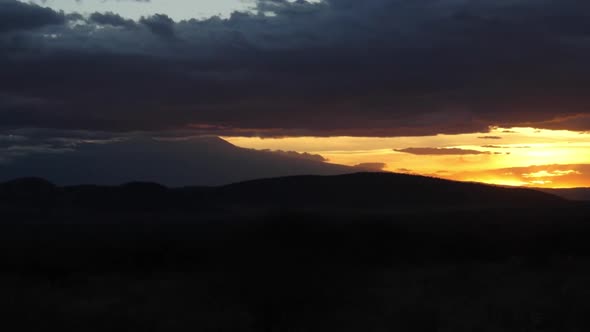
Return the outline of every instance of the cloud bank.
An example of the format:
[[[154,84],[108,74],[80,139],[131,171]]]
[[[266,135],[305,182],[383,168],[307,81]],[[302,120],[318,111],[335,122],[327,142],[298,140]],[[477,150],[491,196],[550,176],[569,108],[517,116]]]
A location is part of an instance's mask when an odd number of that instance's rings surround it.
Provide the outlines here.
[[[133,181],[155,182],[169,186],[208,185],[222,185],[241,181],[272,177],[315,174],[320,175],[333,175],[357,172],[361,169],[326,163],[322,156],[292,152],[261,151],[239,148],[217,137],[175,138],[158,139],[142,136],[108,139],[98,137],[85,137],[81,135],[74,137],[48,138],[41,134],[18,137],[0,136],[0,182],[23,177],[41,177],[60,185],[97,184],[108,185],[116,185]]]
[[[318,2],[275,0],[259,1],[254,12],[235,12],[228,19],[214,18],[176,22],[162,14],[131,21],[112,13],[66,14],[40,6],[11,0],[0,0],[0,127],[13,129],[27,127],[118,132],[145,130],[180,130],[192,128],[208,134],[270,136],[293,135],[336,135],[369,136],[422,135],[445,133],[486,132],[491,124],[506,127],[524,125],[555,129],[590,130],[590,66],[589,28],[590,2],[572,0],[466,1],[444,0],[326,0]]]

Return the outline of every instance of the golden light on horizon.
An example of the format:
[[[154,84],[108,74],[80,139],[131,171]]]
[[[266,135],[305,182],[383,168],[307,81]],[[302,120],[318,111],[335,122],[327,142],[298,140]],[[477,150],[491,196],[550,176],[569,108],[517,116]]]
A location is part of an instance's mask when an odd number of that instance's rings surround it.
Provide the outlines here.
[[[321,155],[331,163],[352,166],[364,163],[385,163],[384,171],[399,172],[426,175],[457,180],[482,182],[501,185],[551,187],[590,187],[590,133],[561,130],[551,130],[531,128],[503,128],[493,127],[486,133],[482,133],[412,137],[297,137],[275,138],[243,137],[222,137],[238,147],[257,149],[284,150],[312,153]]]
[[[463,181],[476,182],[480,182],[497,185],[504,186],[509,186],[520,187],[528,185],[530,183],[523,182],[518,180],[502,179],[482,179],[484,178],[480,179],[465,180]]]

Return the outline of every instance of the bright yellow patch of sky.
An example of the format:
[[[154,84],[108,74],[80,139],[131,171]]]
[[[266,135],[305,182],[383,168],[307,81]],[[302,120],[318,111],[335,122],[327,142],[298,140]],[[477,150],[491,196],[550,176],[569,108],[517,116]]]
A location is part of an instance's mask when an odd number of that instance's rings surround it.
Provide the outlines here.
[[[474,181],[506,185],[545,187],[590,187],[590,156],[590,133],[561,130],[547,130],[531,128],[491,128],[489,132],[483,133],[413,137],[297,137],[275,138],[243,137],[222,137],[227,141],[239,147],[258,149],[283,150],[320,154],[332,163],[352,166],[363,163],[385,163],[384,171],[413,173],[466,181]],[[408,148],[422,148],[437,149],[435,154],[415,154],[398,151]],[[446,154],[439,149],[457,149],[479,151],[479,154]]]

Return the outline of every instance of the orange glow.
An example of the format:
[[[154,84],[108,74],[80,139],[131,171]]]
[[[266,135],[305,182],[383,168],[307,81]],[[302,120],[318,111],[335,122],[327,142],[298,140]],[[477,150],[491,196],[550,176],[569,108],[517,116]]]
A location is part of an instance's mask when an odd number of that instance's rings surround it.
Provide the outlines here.
[[[320,154],[332,163],[352,166],[364,163],[385,163],[385,171],[419,174],[465,181],[473,181],[504,185],[562,188],[567,187],[590,187],[590,133],[561,130],[544,130],[532,128],[501,128],[493,127],[486,133],[413,137],[297,137],[275,138],[241,137],[222,137],[236,146],[255,149],[288,150]],[[454,153],[444,154],[446,150]]]

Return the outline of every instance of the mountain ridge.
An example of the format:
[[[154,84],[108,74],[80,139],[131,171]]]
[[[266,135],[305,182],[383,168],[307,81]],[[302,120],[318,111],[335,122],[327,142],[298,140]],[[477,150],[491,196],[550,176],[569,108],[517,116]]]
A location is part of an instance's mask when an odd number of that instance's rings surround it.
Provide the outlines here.
[[[198,186],[169,188],[156,183],[134,182],[116,186],[97,186],[93,185],[58,187],[42,179],[17,180],[0,184],[0,200],[7,202],[16,201],[15,205],[36,202],[46,207],[52,204],[67,204],[77,207],[89,207],[94,209],[152,210],[220,210],[261,209],[265,210],[288,209],[342,210],[357,209],[369,211],[376,210],[419,210],[423,208],[466,209],[488,207],[513,207],[560,206],[571,202],[558,196],[526,188],[508,188],[480,183],[460,182],[423,176],[394,173],[370,172],[359,172],[349,174],[328,176],[306,175],[268,178],[244,181],[222,186]]]

